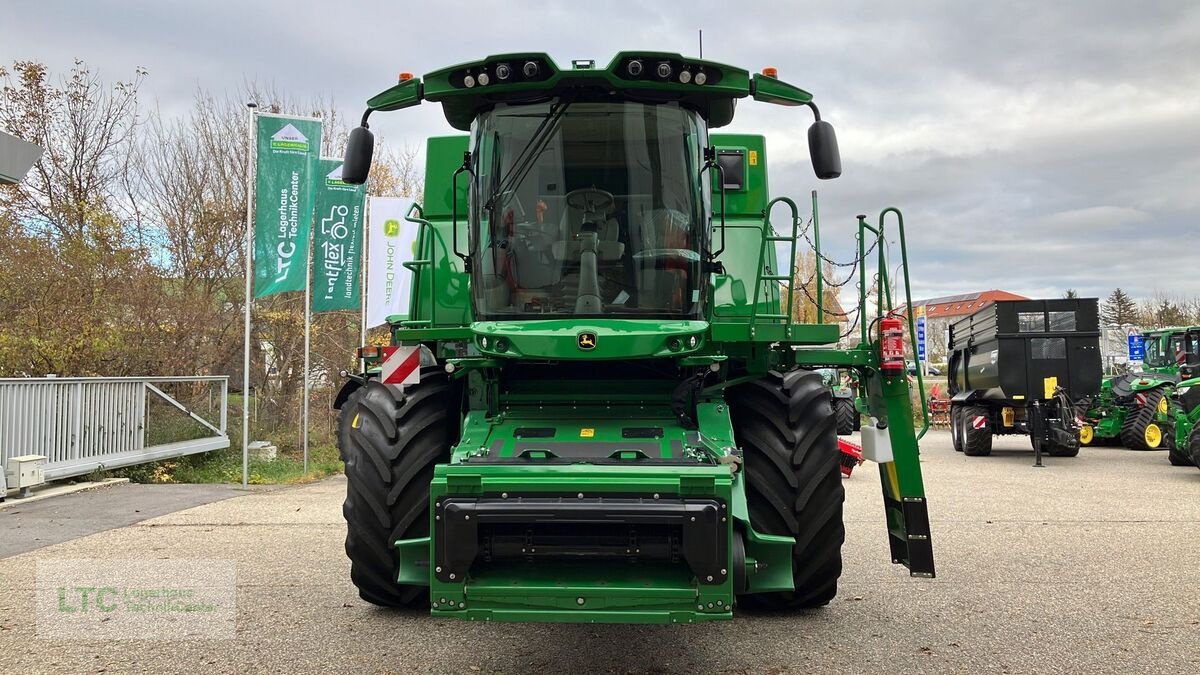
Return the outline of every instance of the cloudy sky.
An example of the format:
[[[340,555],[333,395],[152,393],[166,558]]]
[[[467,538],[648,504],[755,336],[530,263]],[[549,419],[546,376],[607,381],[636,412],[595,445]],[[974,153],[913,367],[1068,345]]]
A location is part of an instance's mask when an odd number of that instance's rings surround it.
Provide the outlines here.
[[[823,238],[836,258],[849,256],[855,213],[876,214],[888,204],[904,209],[917,297],[999,288],[1034,296],[1058,296],[1067,288],[1103,297],[1119,284],[1137,298],[1161,293],[1181,298],[1200,296],[1196,257],[1200,250],[1200,10],[1198,2],[1079,0],[1023,2],[607,2],[438,2],[360,2],[312,3],[259,0],[186,2],[5,0],[0,23],[0,62],[34,58],[61,72],[81,57],[108,79],[128,78],[139,65],[149,70],[145,99],[168,113],[184,112],[197,88],[235,92],[244,81],[270,82],[298,98],[332,97],[347,115],[359,115],[364,99],[392,84],[401,69],[419,73],[507,51],[545,51],[562,65],[577,57],[605,63],[618,51],[643,48],[697,54],[697,29],[704,29],[704,57],[756,70],[775,65],[783,79],[808,89],[839,133],[845,174],[837,181],[817,183],[808,164],[804,131],[811,120],[805,111],[743,101],[731,131],[767,134],[773,194],[804,198],[813,187],[820,189]],[[427,135],[447,132],[439,108],[430,106],[372,118],[388,144],[418,146]]]

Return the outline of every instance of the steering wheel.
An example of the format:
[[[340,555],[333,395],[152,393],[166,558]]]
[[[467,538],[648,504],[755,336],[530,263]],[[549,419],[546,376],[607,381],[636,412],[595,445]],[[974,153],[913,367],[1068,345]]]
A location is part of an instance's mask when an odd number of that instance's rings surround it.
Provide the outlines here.
[[[566,194],[564,198],[567,205],[572,208],[582,211],[586,214],[594,213],[599,214],[605,213],[611,209],[615,203],[615,198],[612,193],[592,187],[573,190]]]

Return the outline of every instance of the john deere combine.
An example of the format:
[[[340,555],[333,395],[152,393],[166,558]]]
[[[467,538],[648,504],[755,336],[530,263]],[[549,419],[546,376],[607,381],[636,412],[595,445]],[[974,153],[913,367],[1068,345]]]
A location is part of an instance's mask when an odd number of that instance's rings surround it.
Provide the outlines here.
[[[836,139],[808,93],[773,76],[673,54],[630,51],[600,68],[585,60],[562,69],[544,54],[507,54],[411,77],[375,97],[348,143],[343,180],[365,181],[374,144],[366,120],[373,113],[438,102],[456,135],[428,139],[425,203],[412,209],[408,219],[418,230],[409,315],[392,317],[392,347],[359,349],[363,367],[339,394],[339,437],[349,483],[344,509],[352,579],[365,599],[383,606],[430,606],[434,615],[474,620],[681,623],[730,618],[735,604],[778,609],[812,608],[830,602],[842,571],[843,495],[831,395],[816,367],[856,368],[873,424],[862,428],[868,456],[879,461],[892,561],[923,577],[935,572],[898,318],[859,324],[860,347],[836,351],[839,329],[832,323],[796,324],[788,319],[800,289],[788,288],[803,224],[791,199],[770,197],[764,137],[708,133],[731,122],[739,98],[810,109],[817,119],[807,133],[816,176],[835,179],[841,171]],[[898,222],[885,236],[905,241],[899,212],[889,208],[874,225],[858,217],[859,256],[883,238],[886,212]],[[892,305],[883,246],[879,246],[876,312]],[[782,225],[771,223],[772,208],[782,203],[789,215]],[[791,253],[776,261],[778,242]],[[809,234],[819,250],[818,225]]]

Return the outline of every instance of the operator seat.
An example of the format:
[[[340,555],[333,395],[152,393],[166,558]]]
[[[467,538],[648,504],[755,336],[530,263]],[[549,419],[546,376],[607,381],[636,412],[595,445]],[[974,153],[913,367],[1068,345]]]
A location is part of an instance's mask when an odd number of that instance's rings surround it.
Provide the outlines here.
[[[584,221],[587,214],[584,210],[570,206],[564,202],[563,214],[560,220],[560,237],[553,247],[554,256],[558,260],[576,264],[579,260],[580,250],[578,243],[578,235],[583,231]],[[597,233],[598,237],[597,257],[600,262],[608,262],[619,260],[624,253],[624,244],[619,241],[619,223],[612,215],[616,207],[615,203],[605,210],[603,222],[598,225]]]

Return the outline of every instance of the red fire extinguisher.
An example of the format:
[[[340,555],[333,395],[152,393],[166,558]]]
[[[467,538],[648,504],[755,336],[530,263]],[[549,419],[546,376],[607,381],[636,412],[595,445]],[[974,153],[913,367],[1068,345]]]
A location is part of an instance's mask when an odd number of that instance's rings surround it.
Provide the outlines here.
[[[904,347],[903,339],[904,333],[901,319],[892,315],[888,315],[880,320],[880,371],[885,376],[902,376],[905,370]]]

